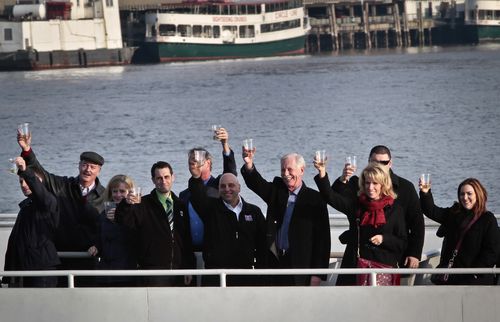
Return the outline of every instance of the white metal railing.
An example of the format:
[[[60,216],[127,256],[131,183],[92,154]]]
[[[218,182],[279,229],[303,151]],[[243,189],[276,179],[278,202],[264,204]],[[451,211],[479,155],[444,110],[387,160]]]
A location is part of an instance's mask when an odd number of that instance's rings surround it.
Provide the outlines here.
[[[414,269],[400,268],[380,269],[336,268],[334,269],[208,269],[198,270],[194,269],[186,270],[67,270],[45,271],[0,271],[0,276],[15,277],[23,277],[28,276],[32,277],[49,276],[66,276],[68,280],[68,288],[75,288],[74,279],[77,276],[171,276],[200,275],[218,275],[220,278],[220,287],[226,287],[226,277],[232,275],[317,275],[340,274],[371,274],[371,286],[376,288],[376,276],[381,273],[396,274],[483,274],[500,274],[500,268],[420,268]]]

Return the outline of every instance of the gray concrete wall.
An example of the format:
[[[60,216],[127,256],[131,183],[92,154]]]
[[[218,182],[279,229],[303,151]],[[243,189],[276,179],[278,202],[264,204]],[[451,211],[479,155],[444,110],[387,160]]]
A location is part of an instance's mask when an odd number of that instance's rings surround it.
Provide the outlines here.
[[[288,322],[321,321],[349,321],[462,322],[491,322],[500,321],[500,287],[457,287],[422,286],[418,287],[323,287],[316,288],[296,287],[272,288],[164,288],[90,289],[0,289],[0,321],[5,322],[34,321],[46,322],[68,321],[77,322],[97,321],[101,322],[126,321],[143,322],[178,321],[232,321],[245,322],[284,321]]]

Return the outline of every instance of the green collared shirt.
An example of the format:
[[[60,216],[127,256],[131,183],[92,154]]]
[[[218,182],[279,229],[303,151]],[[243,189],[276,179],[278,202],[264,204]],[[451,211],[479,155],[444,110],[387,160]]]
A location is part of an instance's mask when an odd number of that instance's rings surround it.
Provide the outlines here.
[[[157,197],[160,202],[165,210],[166,212],[167,208],[167,199],[170,201],[170,205],[174,206],[173,205],[173,200],[171,194],[171,192],[168,193],[168,195],[165,195],[160,193],[156,190],[155,189],[156,195]]]

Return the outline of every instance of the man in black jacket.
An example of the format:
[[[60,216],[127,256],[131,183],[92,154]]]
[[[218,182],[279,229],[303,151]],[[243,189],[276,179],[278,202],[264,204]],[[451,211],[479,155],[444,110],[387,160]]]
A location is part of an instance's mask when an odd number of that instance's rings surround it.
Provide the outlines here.
[[[190,169],[192,177],[189,181],[189,188],[193,205],[202,218],[205,228],[205,237],[203,250],[205,259],[205,265],[206,269],[223,268],[235,268],[248,269],[264,267],[266,225],[265,220],[260,208],[243,200],[240,195],[240,185],[236,176],[230,173],[226,173],[220,177],[219,188],[220,197],[216,198],[208,197],[202,180],[200,167]],[[232,286],[251,285],[259,285],[261,279],[256,276],[229,276],[227,284]],[[218,276],[203,276],[202,285],[211,286],[219,285]]]
[[[318,191],[306,187],[302,180],[306,163],[301,155],[295,153],[287,154],[281,158],[281,177],[275,177],[273,181],[269,182],[262,178],[255,167],[253,161],[255,149],[242,151],[245,164],[240,170],[247,186],[264,200],[268,206],[266,219],[267,225],[266,247],[267,251],[267,265],[272,268],[328,268],[330,252],[330,230],[327,206]],[[326,279],[326,276],[318,276],[298,275],[296,276],[277,276],[272,283],[276,285],[307,285],[316,286],[320,284],[321,279]]]
[[[212,173],[213,157],[208,151],[202,148],[193,148],[188,153],[188,165],[190,169],[199,169],[201,172],[201,178],[206,188],[207,195],[211,197],[218,197],[219,182],[221,175],[214,177]],[[204,231],[203,223],[199,215],[192,205],[191,201],[191,197],[189,189],[186,189],[179,193],[179,198],[185,202],[188,207],[190,229],[193,246],[194,251],[202,251]],[[223,166],[223,173],[231,173],[237,176],[236,164],[234,154],[229,145],[229,134],[225,128],[220,128],[217,132],[216,138],[220,141],[222,146]],[[194,156],[196,149],[205,153],[205,161],[201,167],[198,166]]]
[[[171,165],[163,161],[154,163],[151,169],[151,178],[155,188],[147,196],[139,197],[130,193],[118,206],[115,213],[115,220],[136,231],[139,240],[138,251],[138,263],[140,269],[194,269],[194,256],[192,250],[186,206],[171,190],[175,177]],[[184,284],[189,285],[191,281],[191,276],[185,276],[183,281],[176,277],[166,276],[152,276],[144,278],[144,286],[175,286]]]
[[[40,170],[27,168],[24,159],[18,157],[15,161],[18,168],[19,180],[22,192],[27,198],[19,204],[20,210],[13,228],[9,237],[5,259],[5,270],[55,270],[60,262],[54,242],[55,233],[59,219],[56,197],[45,189],[42,182],[43,175]],[[4,278],[4,283],[8,282],[9,286],[36,287],[55,287],[57,283],[57,276],[42,276],[40,277],[22,277],[20,283],[15,282],[15,278]]]

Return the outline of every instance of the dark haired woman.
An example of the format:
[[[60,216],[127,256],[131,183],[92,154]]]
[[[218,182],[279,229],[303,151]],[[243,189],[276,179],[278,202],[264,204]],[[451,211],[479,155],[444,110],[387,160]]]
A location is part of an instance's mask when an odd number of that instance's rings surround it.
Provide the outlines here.
[[[441,224],[438,233],[439,238],[444,236],[439,267],[448,267],[451,259],[453,268],[492,268],[495,264],[499,253],[498,226],[495,216],[486,209],[487,193],[485,189],[477,179],[469,178],[460,183],[457,193],[458,201],[448,208],[442,208],[435,205],[429,185],[424,187],[419,181],[421,206],[425,215],[431,219]],[[490,274],[470,274],[464,275],[458,274],[454,275],[450,274],[447,280],[435,281],[440,284],[465,285],[480,284],[485,285],[494,284],[494,276]]]

